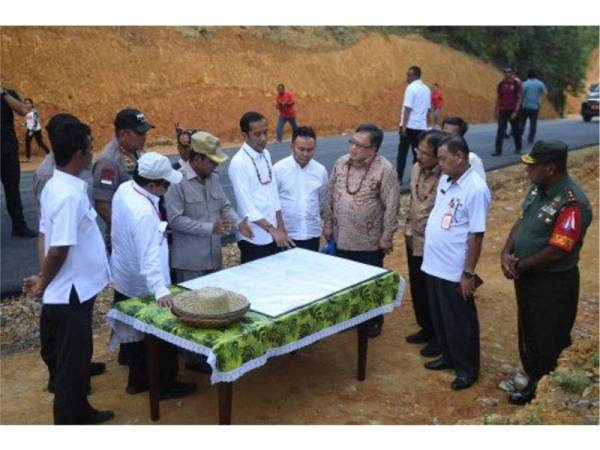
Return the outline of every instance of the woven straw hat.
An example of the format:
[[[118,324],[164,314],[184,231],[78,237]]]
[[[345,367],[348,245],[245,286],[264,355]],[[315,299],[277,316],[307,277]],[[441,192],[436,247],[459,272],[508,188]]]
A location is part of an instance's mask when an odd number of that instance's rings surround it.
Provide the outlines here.
[[[172,312],[181,320],[192,325],[210,328],[218,328],[223,327],[242,317],[250,309],[250,304],[246,297],[235,292],[215,287],[206,287],[198,290],[186,291],[176,295],[173,299]]]

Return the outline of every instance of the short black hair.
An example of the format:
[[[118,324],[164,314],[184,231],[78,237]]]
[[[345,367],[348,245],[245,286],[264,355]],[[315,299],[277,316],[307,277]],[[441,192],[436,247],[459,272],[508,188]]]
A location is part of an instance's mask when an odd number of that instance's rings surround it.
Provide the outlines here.
[[[292,138],[292,144],[296,139],[298,137],[306,137],[313,138],[316,142],[316,134],[313,128],[306,126],[298,126],[294,131],[293,129]]]
[[[242,116],[240,120],[240,128],[243,133],[248,133],[250,129],[250,124],[256,122],[260,121],[265,120],[265,117],[261,114],[255,111],[249,111]]]
[[[47,131],[51,146],[54,148],[55,144],[55,137],[62,127],[63,127],[67,124],[74,123],[80,123],[80,120],[75,116],[69,113],[58,113],[51,117],[46,126],[46,131]]]
[[[25,102],[29,101],[32,105],[33,106],[34,104],[33,100],[30,98],[24,98],[23,102]]]
[[[449,152],[454,155],[460,152],[464,154],[467,159],[470,150],[466,141],[463,137],[459,136],[451,135],[443,139],[437,146],[435,150],[436,155],[438,154],[438,150],[443,146],[447,147]]]
[[[372,123],[363,123],[358,126],[355,132],[365,132],[369,133],[370,139],[370,144],[376,148],[376,151],[378,151],[380,147],[383,140],[383,133],[381,129]]]
[[[285,89],[285,87],[283,83],[281,83],[277,85],[278,90],[280,87],[284,89]]]
[[[81,122],[68,123],[56,130],[53,141],[53,150],[55,161],[57,166],[63,166],[67,165],[78,151],[87,149],[90,142],[91,134],[91,130],[89,126]]]
[[[137,164],[134,169],[133,176],[133,181],[143,188],[152,183],[158,185],[169,185],[170,183],[163,179],[149,179],[144,177],[139,174],[139,169]]]
[[[537,78],[537,74],[535,70],[531,69],[529,69],[527,73],[527,78],[532,79]]]
[[[438,146],[445,138],[449,136],[449,134],[438,130],[428,130],[420,133],[417,137],[417,143],[419,144],[424,140],[435,150]]]
[[[447,117],[443,120],[442,124],[442,128],[443,128],[445,124],[457,126],[459,127],[459,134],[462,138],[463,137],[465,136],[468,130],[468,125],[466,121],[460,117],[456,116],[450,116],[452,117]]]
[[[422,72],[420,67],[415,65],[416,66],[410,66],[408,70],[413,72],[417,77],[417,78],[421,78],[421,74]]]

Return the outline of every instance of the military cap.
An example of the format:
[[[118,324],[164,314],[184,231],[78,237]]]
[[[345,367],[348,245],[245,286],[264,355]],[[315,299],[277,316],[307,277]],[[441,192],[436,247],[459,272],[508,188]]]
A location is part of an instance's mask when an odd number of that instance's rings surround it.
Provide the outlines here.
[[[568,150],[568,145],[562,141],[554,140],[550,140],[546,141],[537,141],[534,145],[530,153],[521,156],[521,161],[526,164],[533,164],[558,160],[565,158]]]
[[[203,131],[195,132],[191,137],[191,150],[196,153],[201,154],[205,156],[215,163],[218,164],[222,163],[228,159],[228,156],[220,149],[220,140],[210,133]]]

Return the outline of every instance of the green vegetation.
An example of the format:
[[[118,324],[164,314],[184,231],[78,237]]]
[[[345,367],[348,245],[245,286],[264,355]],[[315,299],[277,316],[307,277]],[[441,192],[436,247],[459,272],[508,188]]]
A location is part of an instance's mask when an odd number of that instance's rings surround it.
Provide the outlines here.
[[[569,372],[559,372],[557,379],[558,383],[562,390],[569,393],[581,395],[586,388],[590,383],[589,379],[580,371],[571,371]]]
[[[565,93],[577,94],[585,90],[584,82],[590,54],[599,45],[599,27],[566,26],[490,27],[474,27],[426,27],[421,30],[424,37],[433,41],[444,44],[473,55],[500,68],[509,64],[515,66],[520,77],[524,79],[528,70],[533,69],[537,71],[539,78],[545,82],[549,90],[549,100],[562,115],[565,104]]]

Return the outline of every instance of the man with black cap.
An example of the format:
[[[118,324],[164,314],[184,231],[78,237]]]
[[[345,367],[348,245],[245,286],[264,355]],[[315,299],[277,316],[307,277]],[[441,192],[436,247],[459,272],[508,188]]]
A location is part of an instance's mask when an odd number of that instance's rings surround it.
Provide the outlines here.
[[[514,280],[518,309],[518,332],[520,357],[525,371],[529,377],[529,383],[523,391],[510,394],[509,401],[514,404],[526,404],[534,398],[537,384],[541,377],[554,369],[561,351],[571,344],[570,333],[575,320],[579,293],[579,273],[577,264],[585,233],[592,219],[591,206],[584,192],[567,173],[567,145],[560,141],[537,141],[529,154],[523,155],[520,160],[527,165],[527,174],[533,184],[522,205],[522,213],[512,228],[501,254],[501,267],[506,278]]]
[[[119,185],[131,179],[137,160],[141,156],[145,144],[146,132],[155,126],[146,121],[143,113],[136,109],[127,108],[122,110],[116,115],[114,123],[115,129],[115,136],[103,149],[99,158],[94,164],[92,169],[93,179],[93,196],[96,210],[107,225],[106,236],[107,247],[110,247],[111,201]]]

